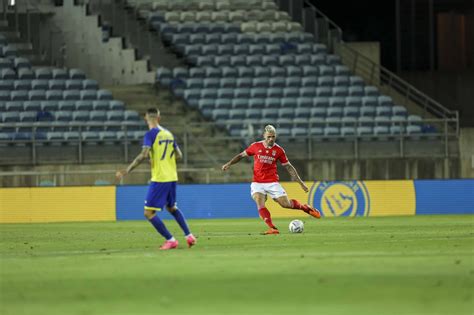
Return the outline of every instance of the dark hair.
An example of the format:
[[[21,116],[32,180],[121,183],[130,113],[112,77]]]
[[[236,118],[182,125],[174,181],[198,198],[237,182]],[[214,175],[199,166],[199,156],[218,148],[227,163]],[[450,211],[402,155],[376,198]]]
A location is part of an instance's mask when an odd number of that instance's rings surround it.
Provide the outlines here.
[[[156,108],[149,108],[146,113],[148,114],[152,114],[153,116],[153,114],[158,116],[159,114],[159,110]]]

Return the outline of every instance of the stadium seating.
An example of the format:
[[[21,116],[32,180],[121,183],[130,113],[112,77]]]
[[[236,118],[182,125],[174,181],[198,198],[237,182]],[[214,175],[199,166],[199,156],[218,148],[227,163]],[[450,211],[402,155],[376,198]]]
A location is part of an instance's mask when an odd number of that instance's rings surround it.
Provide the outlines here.
[[[56,145],[82,139],[86,143],[111,143],[125,140],[125,133],[129,141],[137,141],[144,127],[137,112],[126,110],[123,102],[113,99],[111,92],[100,89],[97,80],[87,79],[83,71],[79,69],[33,68],[28,59],[18,56],[15,50],[9,48],[6,38],[2,36],[2,40],[0,52],[0,145],[23,145],[27,142],[35,140],[37,144]]]
[[[188,1],[185,6],[180,1],[161,0],[137,2],[128,0],[128,6],[137,10],[138,16],[146,21],[151,29],[159,32],[163,42],[185,60],[189,67],[169,69],[161,67],[157,70],[156,79],[158,83],[171,88],[177,97],[182,97],[189,106],[200,110],[205,117],[216,121],[218,125],[225,126],[232,135],[248,135],[247,131],[240,132],[235,124],[227,124],[236,120],[251,121],[256,120],[258,124],[274,123],[279,129],[279,133],[294,136],[312,133],[318,137],[361,136],[384,137],[388,135],[397,136],[405,132],[409,135],[422,133],[421,117],[413,115],[411,119],[399,119],[410,116],[406,108],[397,104],[388,96],[381,95],[376,87],[366,85],[361,77],[351,74],[349,68],[342,64],[340,56],[329,54],[325,45],[316,42],[312,34],[305,33],[299,23],[292,22],[288,14],[278,10],[274,2],[269,0],[233,1]]]

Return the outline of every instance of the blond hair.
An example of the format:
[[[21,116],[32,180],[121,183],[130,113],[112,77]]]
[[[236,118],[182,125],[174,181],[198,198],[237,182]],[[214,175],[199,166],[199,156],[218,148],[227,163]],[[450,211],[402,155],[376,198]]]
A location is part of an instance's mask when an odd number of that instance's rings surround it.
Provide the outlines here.
[[[264,133],[271,133],[276,135],[276,128],[272,125],[266,125],[264,129]]]

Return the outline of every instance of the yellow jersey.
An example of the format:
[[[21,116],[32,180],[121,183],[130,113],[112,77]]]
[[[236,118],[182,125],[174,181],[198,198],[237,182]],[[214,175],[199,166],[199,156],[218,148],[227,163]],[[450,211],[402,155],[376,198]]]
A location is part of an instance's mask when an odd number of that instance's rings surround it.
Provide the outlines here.
[[[173,182],[178,180],[176,162],[176,155],[175,151],[178,146],[172,133],[166,129],[160,126],[156,128],[152,128],[145,134],[143,142],[143,147],[150,147],[151,179],[152,182]]]

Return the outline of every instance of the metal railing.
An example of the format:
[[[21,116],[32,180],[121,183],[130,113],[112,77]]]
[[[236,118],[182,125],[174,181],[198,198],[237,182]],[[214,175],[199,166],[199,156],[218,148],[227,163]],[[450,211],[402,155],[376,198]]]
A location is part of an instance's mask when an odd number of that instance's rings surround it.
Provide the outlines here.
[[[123,185],[129,182],[127,176],[119,181],[115,177],[116,170],[107,169],[105,170],[69,170],[47,171],[18,171],[0,172],[0,183],[9,178],[14,179],[19,183],[31,183],[27,186],[67,186],[88,185],[92,186],[117,185]],[[178,167],[178,177],[188,173],[202,174],[204,178],[203,182],[207,184],[211,183],[211,177],[222,173],[216,168],[184,168]],[[147,184],[150,172],[150,170],[142,169],[136,169],[129,176],[140,174],[139,180],[135,180],[133,184]],[[14,187],[25,186],[20,184],[18,185],[12,184],[7,187]],[[89,179],[77,179],[82,176]]]
[[[292,144],[298,143],[303,151],[308,155],[303,159],[314,159],[313,150],[315,143],[339,141],[353,145],[352,158],[359,159],[361,155],[359,147],[360,143],[374,142],[374,146],[381,141],[387,141],[398,144],[399,150],[386,155],[388,157],[405,157],[405,144],[410,141],[418,141],[426,139],[435,140],[445,148],[442,157],[447,158],[457,153],[450,152],[450,143],[457,141],[457,132],[448,126],[457,121],[451,117],[446,119],[426,119],[414,122],[408,121],[392,122],[388,120],[370,123],[375,126],[399,126],[399,133],[366,134],[358,128],[366,126],[369,122],[358,120],[349,121],[309,120],[304,127],[307,133],[287,134],[283,130],[290,132],[292,127],[299,127],[291,121],[291,126],[276,123],[277,131],[282,131],[278,136],[280,142]],[[0,151],[5,150],[10,151],[16,146],[31,148],[31,165],[38,165],[38,151],[46,147],[62,144],[77,148],[77,163],[84,164],[84,148],[92,144],[107,151],[107,144],[113,144],[112,148],[122,147],[122,157],[114,156],[116,162],[128,163],[138,152],[130,152],[131,148],[138,149],[143,137],[136,137],[137,128],[144,127],[141,122],[123,124],[119,122],[99,123],[90,123],[86,124],[78,122],[68,123],[55,122],[54,128],[70,128],[74,133],[70,139],[47,139],[48,133],[43,130],[51,124],[41,122],[32,124],[24,123],[1,123],[0,127],[2,134],[11,134],[11,139],[0,140]],[[218,150],[227,145],[226,141],[240,143],[242,147],[260,138],[260,132],[264,123],[260,120],[226,120],[219,122],[197,122],[171,128],[182,131],[176,134],[184,156],[184,167],[192,166],[190,148],[194,148],[194,156],[197,149],[203,161],[207,161],[207,165],[216,165],[224,160],[217,158],[214,150]],[[95,130],[100,135],[96,128],[119,128],[122,133],[120,138],[100,138],[87,139],[85,131]],[[192,132],[193,128],[219,128],[224,131],[223,136],[207,135],[197,135]],[[338,127],[340,131],[344,127],[351,127],[354,133],[336,134],[329,133],[325,134],[325,127]],[[417,125],[424,128],[431,127],[430,132],[407,133],[409,125]],[[238,130],[239,135],[230,136],[225,133],[234,130]],[[419,153],[419,157],[432,156],[430,152]],[[333,159],[346,158],[334,153]],[[5,163],[0,156],[0,165]],[[212,143],[203,144],[204,140]],[[146,133],[143,129],[139,133]]]
[[[448,119],[449,127],[452,128],[457,136],[459,135],[459,112],[448,109],[436,101],[384,67],[374,62],[347,45],[343,40],[343,33],[340,27],[319,10],[309,1],[305,0],[303,9],[303,26],[306,31],[312,33],[319,42],[325,43],[330,51],[337,53],[341,56],[343,63],[347,65],[352,72],[362,77],[366,82],[379,88],[382,93],[389,95],[396,101],[402,103],[408,107],[412,105],[418,106],[421,110],[420,114],[426,117]]]

